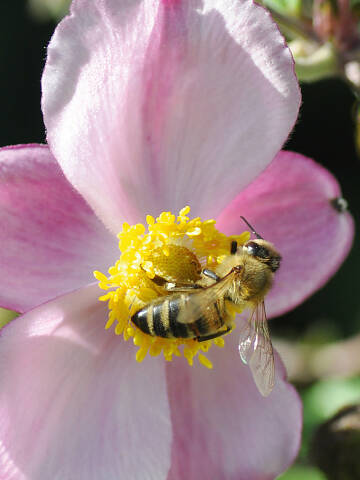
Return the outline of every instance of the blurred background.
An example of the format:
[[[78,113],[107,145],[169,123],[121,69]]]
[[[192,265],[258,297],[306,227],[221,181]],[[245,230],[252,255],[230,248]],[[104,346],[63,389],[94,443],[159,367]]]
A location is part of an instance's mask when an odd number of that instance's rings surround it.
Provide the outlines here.
[[[296,464],[279,478],[283,480],[360,479],[360,410],[356,407],[342,411],[337,417],[329,421],[341,408],[360,404],[360,266],[359,239],[357,234],[352,251],[339,271],[327,285],[294,311],[270,322],[275,346],[280,352],[287,367],[290,379],[296,386],[304,402],[303,446]],[[358,99],[360,81],[353,75],[347,78],[342,67],[334,66],[334,58],[344,57],[351,62],[354,45],[339,39],[337,27],[350,31],[349,20],[356,20],[352,41],[358,42],[357,2],[268,0],[267,4],[290,41],[304,41],[306,46],[297,44],[294,54],[298,62],[298,76],[308,83],[302,83],[303,103],[298,122],[285,148],[310,156],[329,169],[338,179],[355,221],[360,211],[360,167],[357,123],[360,119]],[[40,107],[40,79],[45,60],[46,48],[57,22],[68,8],[69,0],[18,0],[0,2],[0,63],[2,73],[0,77],[0,146],[23,143],[46,142]],[[337,21],[344,5],[352,8],[345,24]],[[13,313],[0,310],[0,326],[14,317]],[[319,60],[312,55],[325,46],[327,52]],[[315,19],[315,12],[324,13]],[[319,30],[319,17],[323,30]],[[327,30],[325,19],[331,28]]]

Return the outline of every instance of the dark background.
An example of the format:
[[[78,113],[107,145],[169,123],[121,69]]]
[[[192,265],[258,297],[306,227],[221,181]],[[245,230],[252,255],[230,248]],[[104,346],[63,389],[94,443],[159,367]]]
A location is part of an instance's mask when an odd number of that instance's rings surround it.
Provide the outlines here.
[[[298,122],[292,135],[285,148],[297,151],[314,159],[329,169],[339,181],[344,197],[348,200],[350,210],[356,221],[360,207],[360,162],[355,143],[357,101],[354,95],[345,83],[339,79],[329,79],[310,84],[302,84],[303,103]],[[356,224],[355,240],[351,253],[338,272],[325,287],[292,312],[283,317],[276,322],[275,328],[286,328],[285,324],[291,324],[295,330],[303,331],[312,322],[324,322],[336,330],[341,337],[346,337],[360,331],[360,263],[358,229]]]

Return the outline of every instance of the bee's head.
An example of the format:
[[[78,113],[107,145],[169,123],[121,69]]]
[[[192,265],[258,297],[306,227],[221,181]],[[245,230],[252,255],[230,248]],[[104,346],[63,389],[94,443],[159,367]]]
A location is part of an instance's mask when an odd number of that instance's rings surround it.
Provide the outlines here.
[[[251,240],[246,243],[243,248],[245,252],[268,266],[273,273],[278,269],[280,265],[281,257],[279,253],[275,249],[272,244],[262,239],[254,239],[256,240]]]
[[[239,217],[244,221],[251,231],[256,237],[256,239],[248,241],[243,247],[243,249],[247,254],[252,256],[261,262],[269,267],[272,272],[274,272],[278,269],[280,265],[281,257],[279,253],[275,249],[272,244],[266,241],[259,235],[248,221],[242,216]]]

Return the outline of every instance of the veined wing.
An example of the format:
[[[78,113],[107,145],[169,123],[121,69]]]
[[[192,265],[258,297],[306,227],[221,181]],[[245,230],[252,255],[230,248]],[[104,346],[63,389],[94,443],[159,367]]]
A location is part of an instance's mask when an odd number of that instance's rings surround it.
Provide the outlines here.
[[[191,323],[203,316],[207,309],[213,309],[215,302],[223,299],[233,281],[236,272],[231,271],[219,281],[210,286],[183,295],[183,304],[177,319],[178,322],[186,324]]]
[[[268,328],[264,302],[261,302],[253,309],[245,327],[241,329],[239,343],[239,351],[242,361],[250,367],[255,383],[258,389],[263,396],[268,396],[271,392],[275,383],[275,371],[273,349]]]

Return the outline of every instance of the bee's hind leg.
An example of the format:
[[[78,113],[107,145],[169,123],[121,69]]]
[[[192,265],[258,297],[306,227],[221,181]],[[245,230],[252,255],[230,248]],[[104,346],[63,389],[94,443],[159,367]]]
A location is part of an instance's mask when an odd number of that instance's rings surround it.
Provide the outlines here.
[[[198,342],[201,342],[213,339],[223,335],[231,331],[232,329],[231,327],[227,327],[227,329],[226,330],[222,330],[210,335],[203,336],[199,337],[195,337]]]

